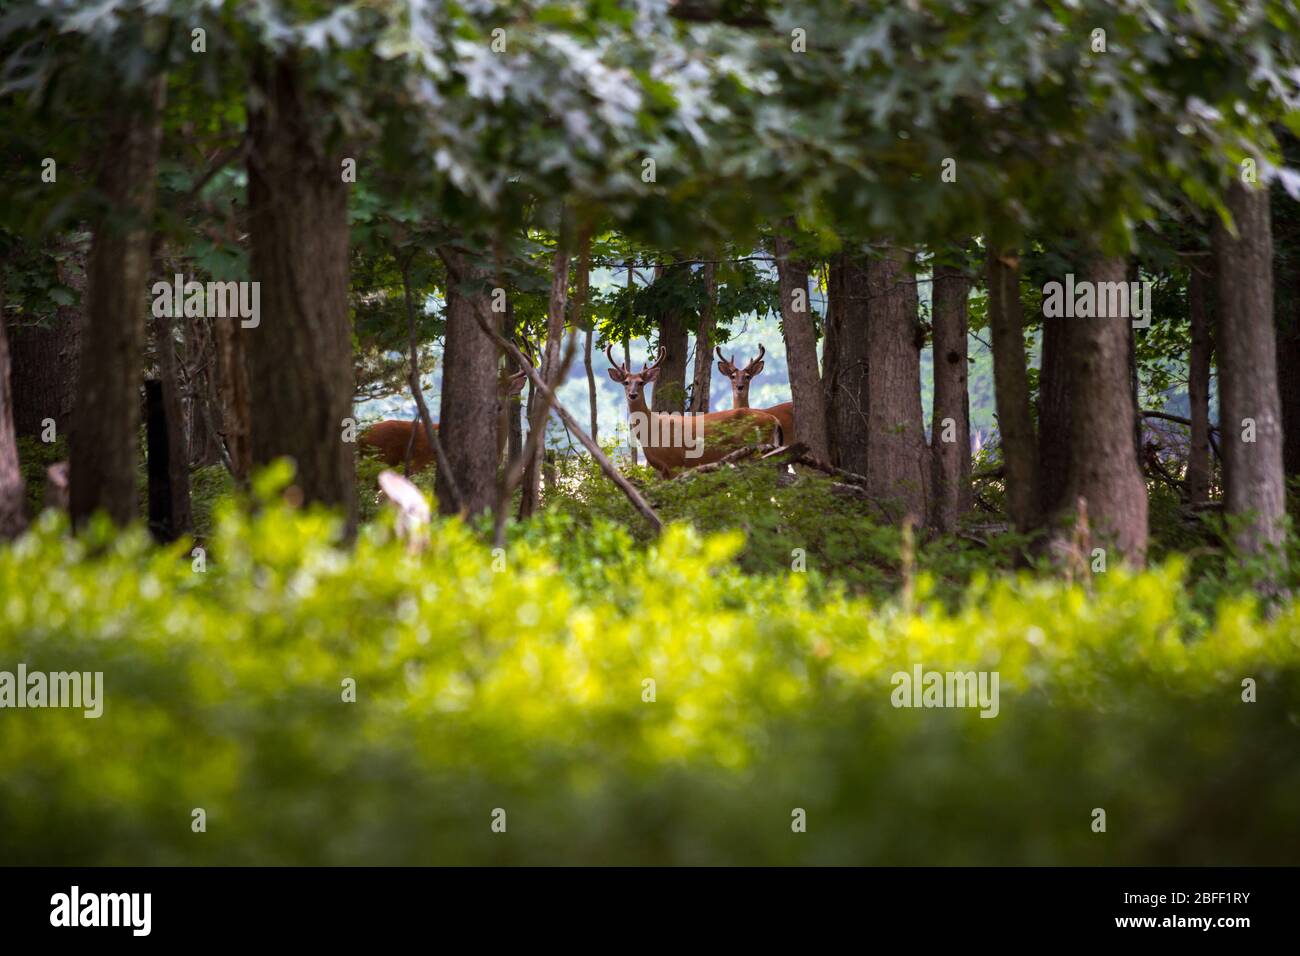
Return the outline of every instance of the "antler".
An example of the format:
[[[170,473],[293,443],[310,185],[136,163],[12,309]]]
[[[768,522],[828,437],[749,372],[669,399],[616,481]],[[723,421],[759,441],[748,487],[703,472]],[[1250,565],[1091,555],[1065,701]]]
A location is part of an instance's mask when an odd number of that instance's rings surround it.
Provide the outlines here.
[[[647,371],[652,368],[656,368],[660,366],[666,357],[666,349],[664,346],[660,346],[654,363],[648,366],[643,366],[643,372]]]
[[[613,342],[608,342],[606,348],[606,354],[611,366],[617,368],[626,374],[627,369],[625,365],[616,361],[611,353]]]
[[[765,353],[762,343],[760,341],[758,356],[749,363],[746,368],[751,368],[758,363],[762,361]]]

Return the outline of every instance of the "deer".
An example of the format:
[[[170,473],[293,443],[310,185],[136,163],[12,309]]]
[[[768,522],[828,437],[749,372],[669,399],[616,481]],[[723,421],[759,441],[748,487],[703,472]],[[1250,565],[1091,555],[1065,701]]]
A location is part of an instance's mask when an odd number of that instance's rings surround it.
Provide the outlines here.
[[[715,350],[719,360],[718,367],[720,372],[731,381],[734,408],[749,408],[749,387],[751,382],[764,368],[764,348],[760,342],[758,356],[741,369],[734,364],[735,355],[730,361],[724,357],[719,346]],[[790,443],[795,441],[793,410],[793,402],[786,402],[761,410],[777,419],[781,423],[784,440]]]
[[[414,446],[411,450],[411,470],[413,474],[426,468],[433,462],[434,454],[419,418],[413,421],[401,420],[386,420],[378,422],[360,435],[359,440],[361,444],[378,450],[380,459],[389,467],[399,467],[404,463],[414,430]],[[520,393],[527,379],[527,372],[521,371],[499,380],[497,409],[498,419],[497,451],[499,460],[504,450],[508,435],[508,412],[512,399]],[[438,429],[438,424],[434,423],[433,428]]]
[[[672,478],[676,471],[712,463],[746,445],[772,441],[781,445],[781,427],[777,418],[765,412],[746,408],[692,415],[652,412],[646,404],[645,387],[657,380],[667,351],[661,346],[654,362],[635,372],[613,358],[612,343],[606,347],[610,378],[624,387],[632,433],[644,450],[647,462],[665,479]]]

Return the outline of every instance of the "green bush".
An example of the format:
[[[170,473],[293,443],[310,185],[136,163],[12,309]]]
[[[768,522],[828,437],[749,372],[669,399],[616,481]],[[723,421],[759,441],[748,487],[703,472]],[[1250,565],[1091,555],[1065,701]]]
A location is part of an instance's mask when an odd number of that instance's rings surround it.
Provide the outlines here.
[[[72,710],[0,710],[0,861],[15,864],[818,863],[1235,864],[1300,862],[1294,796],[1300,786],[1300,609],[1290,604],[1266,618],[1247,597],[1225,598],[1212,620],[1192,606],[1178,560],[1139,574],[1113,569],[1084,586],[978,572],[957,607],[936,599],[936,577],[922,572],[907,604],[846,596],[799,573],[748,575],[738,563],[740,534],[702,535],[678,525],[646,547],[596,516],[582,532],[558,510],[513,541],[502,567],[483,540],[455,519],[437,523],[424,553],[411,555],[383,517],[343,549],[334,515],[288,509],[272,494],[284,474],[261,477],[258,509],[219,502],[205,570],[195,571],[186,541],[164,548],[98,524],[74,541],[54,514],[0,554],[0,670],[103,671],[106,703],[98,720]],[[890,676],[920,663],[928,670],[998,671],[999,716],[983,720],[974,709],[894,709]],[[807,833],[791,832],[793,809],[807,811]],[[1092,832],[1093,808],[1106,809],[1107,832]],[[1257,703],[1242,702],[1243,679],[1257,681]],[[191,832],[193,809],[206,811],[206,833]],[[506,811],[507,833],[491,831],[494,809]],[[345,679],[356,681],[356,703],[343,702]]]

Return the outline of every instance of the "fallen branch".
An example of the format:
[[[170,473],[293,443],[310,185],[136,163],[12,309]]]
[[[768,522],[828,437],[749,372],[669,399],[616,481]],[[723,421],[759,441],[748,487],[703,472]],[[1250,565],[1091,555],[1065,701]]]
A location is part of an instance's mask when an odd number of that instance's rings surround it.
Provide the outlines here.
[[[869,486],[868,479],[864,476],[842,469],[815,458],[809,454],[801,454],[794,463],[802,464],[830,475],[838,477],[850,484],[865,488]]]
[[[732,465],[766,449],[772,449],[771,445],[756,445],[752,446],[746,446],[729,453],[716,461],[693,468],[687,469],[670,480],[678,481],[689,476],[716,471]],[[762,457],[767,457],[773,452],[769,451]]]
[[[1188,418],[1154,410],[1143,410],[1141,413],[1143,417],[1168,421],[1190,427],[1192,423]],[[1207,423],[1207,437],[1216,458],[1222,461],[1222,455],[1214,435],[1220,430],[1212,424]]]
[[[536,369],[516,345],[496,331],[480,297],[474,296],[471,300],[474,315],[482,331],[525,372],[548,406],[557,412],[565,424],[591,454],[607,477],[622,491],[634,507],[650,524],[657,535],[662,529],[662,521],[640,493],[618,470],[594,441],[579,426],[574,418],[559,402]],[[460,282],[460,276],[454,276],[456,281]]]

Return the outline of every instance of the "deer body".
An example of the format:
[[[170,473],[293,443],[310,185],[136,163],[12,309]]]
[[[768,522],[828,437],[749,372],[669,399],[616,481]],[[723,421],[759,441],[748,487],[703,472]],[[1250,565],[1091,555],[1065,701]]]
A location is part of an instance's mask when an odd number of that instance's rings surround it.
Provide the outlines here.
[[[759,355],[742,369],[734,365],[734,353],[731,360],[727,360],[722,354],[719,347],[715,350],[719,359],[718,366],[720,372],[729,379],[732,386],[734,409],[749,408],[749,384],[764,368],[764,349],[760,342]],[[792,444],[795,440],[793,402],[786,402],[761,410],[777,419],[781,426],[784,441]]]
[[[608,370],[611,379],[624,385],[632,433],[645,452],[647,462],[666,479],[679,469],[696,467],[713,462],[746,445],[781,440],[780,423],[775,417],[759,410],[739,409],[701,414],[660,413],[650,411],[645,400],[645,386],[657,380],[664,352],[661,347],[657,362],[638,373],[629,372],[626,367],[614,361],[606,349],[612,366]]]
[[[414,429],[414,445],[411,449],[411,474],[419,472],[433,463],[435,455],[421,422],[417,419],[413,421],[401,420],[383,420],[368,428],[359,438],[360,443],[377,450],[382,461],[390,467],[400,467],[404,464]],[[508,434],[508,413],[512,398],[520,393],[526,379],[526,373],[522,371],[500,381],[498,396],[498,460],[504,449]],[[438,423],[433,423],[433,429],[438,430]]]

